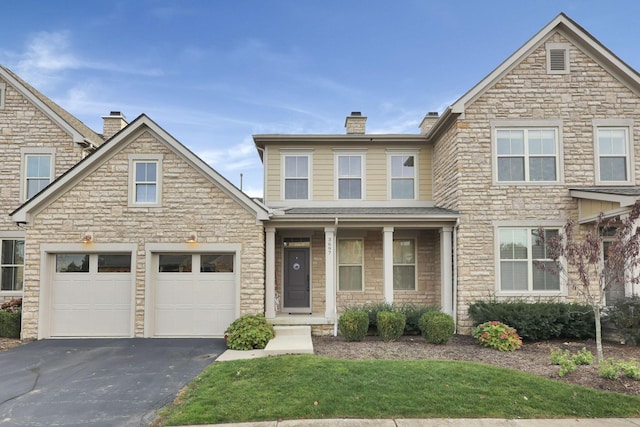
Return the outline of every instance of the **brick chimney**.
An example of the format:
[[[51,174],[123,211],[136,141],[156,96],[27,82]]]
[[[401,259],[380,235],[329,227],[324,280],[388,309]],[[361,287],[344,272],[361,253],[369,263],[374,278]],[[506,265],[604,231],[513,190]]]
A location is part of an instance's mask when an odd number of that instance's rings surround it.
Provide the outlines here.
[[[366,123],[367,117],[362,116],[361,112],[352,112],[351,115],[346,117],[345,123],[346,133],[349,134],[365,134],[366,128]]]
[[[105,141],[109,139],[125,127],[127,126],[126,117],[119,111],[111,111],[108,116],[103,116],[103,137]]]
[[[432,127],[439,118],[439,116],[438,112],[428,112],[427,114],[422,121],[419,126],[421,131],[421,134],[427,134]]]

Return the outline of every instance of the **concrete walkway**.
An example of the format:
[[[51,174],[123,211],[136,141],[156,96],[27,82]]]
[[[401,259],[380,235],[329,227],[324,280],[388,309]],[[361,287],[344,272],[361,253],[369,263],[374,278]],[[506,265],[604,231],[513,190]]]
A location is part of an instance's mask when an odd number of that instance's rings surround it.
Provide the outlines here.
[[[563,427],[567,426],[584,427],[627,427],[640,426],[640,418],[626,419],[520,419],[516,420],[498,419],[394,419],[378,420],[344,419],[308,420],[296,420],[225,424],[219,424],[218,427],[471,427]],[[198,427],[208,427],[204,425]],[[211,427],[216,425],[207,425]]]

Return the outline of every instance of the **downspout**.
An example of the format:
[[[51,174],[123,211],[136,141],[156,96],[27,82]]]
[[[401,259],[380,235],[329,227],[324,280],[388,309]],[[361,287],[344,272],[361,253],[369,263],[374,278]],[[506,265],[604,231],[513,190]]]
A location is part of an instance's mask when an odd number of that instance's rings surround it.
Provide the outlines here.
[[[453,288],[453,305],[452,309],[454,320],[456,327],[456,333],[457,331],[457,295],[458,283],[457,248],[457,233],[460,222],[460,218],[456,218],[456,223],[453,229],[453,243],[452,241],[453,249],[453,278],[452,282]]]
[[[335,279],[334,282],[334,333],[333,331],[334,337],[337,337],[338,333],[338,321],[337,300],[337,286],[335,286]],[[336,245],[337,239],[337,228],[339,221],[338,217],[335,218],[336,234],[336,242],[334,242],[334,249],[333,253],[335,254],[335,248],[338,246]],[[335,268],[334,270],[334,276],[335,274]]]

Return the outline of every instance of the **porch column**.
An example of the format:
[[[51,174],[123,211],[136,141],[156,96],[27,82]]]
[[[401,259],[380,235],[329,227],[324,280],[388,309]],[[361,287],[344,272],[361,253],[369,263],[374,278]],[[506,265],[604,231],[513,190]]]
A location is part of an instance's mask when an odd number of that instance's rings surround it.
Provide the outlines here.
[[[440,230],[440,238],[441,280],[441,311],[453,316],[454,312],[453,301],[453,263],[452,240],[452,227],[442,227]]]
[[[336,322],[336,284],[335,261],[335,241],[336,227],[327,227],[325,230],[325,270],[325,315],[326,319],[330,319]]]
[[[386,303],[393,303],[394,296],[393,293],[393,237],[394,227],[383,227],[383,265],[384,287],[384,298]]]
[[[276,318],[275,295],[275,228],[272,227],[268,227],[264,229],[266,234],[265,239],[265,317],[268,318]]]

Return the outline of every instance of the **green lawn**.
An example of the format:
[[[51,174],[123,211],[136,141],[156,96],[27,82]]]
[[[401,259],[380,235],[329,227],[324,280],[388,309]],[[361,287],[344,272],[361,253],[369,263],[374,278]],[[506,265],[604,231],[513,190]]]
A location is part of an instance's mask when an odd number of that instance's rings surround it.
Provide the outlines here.
[[[258,421],[282,419],[343,418],[486,418],[636,417],[640,416],[640,397],[603,392],[546,379],[516,371],[476,363],[426,360],[422,361],[338,360],[308,355],[274,357],[213,363],[189,386],[177,405],[162,410],[163,423],[168,425]]]

